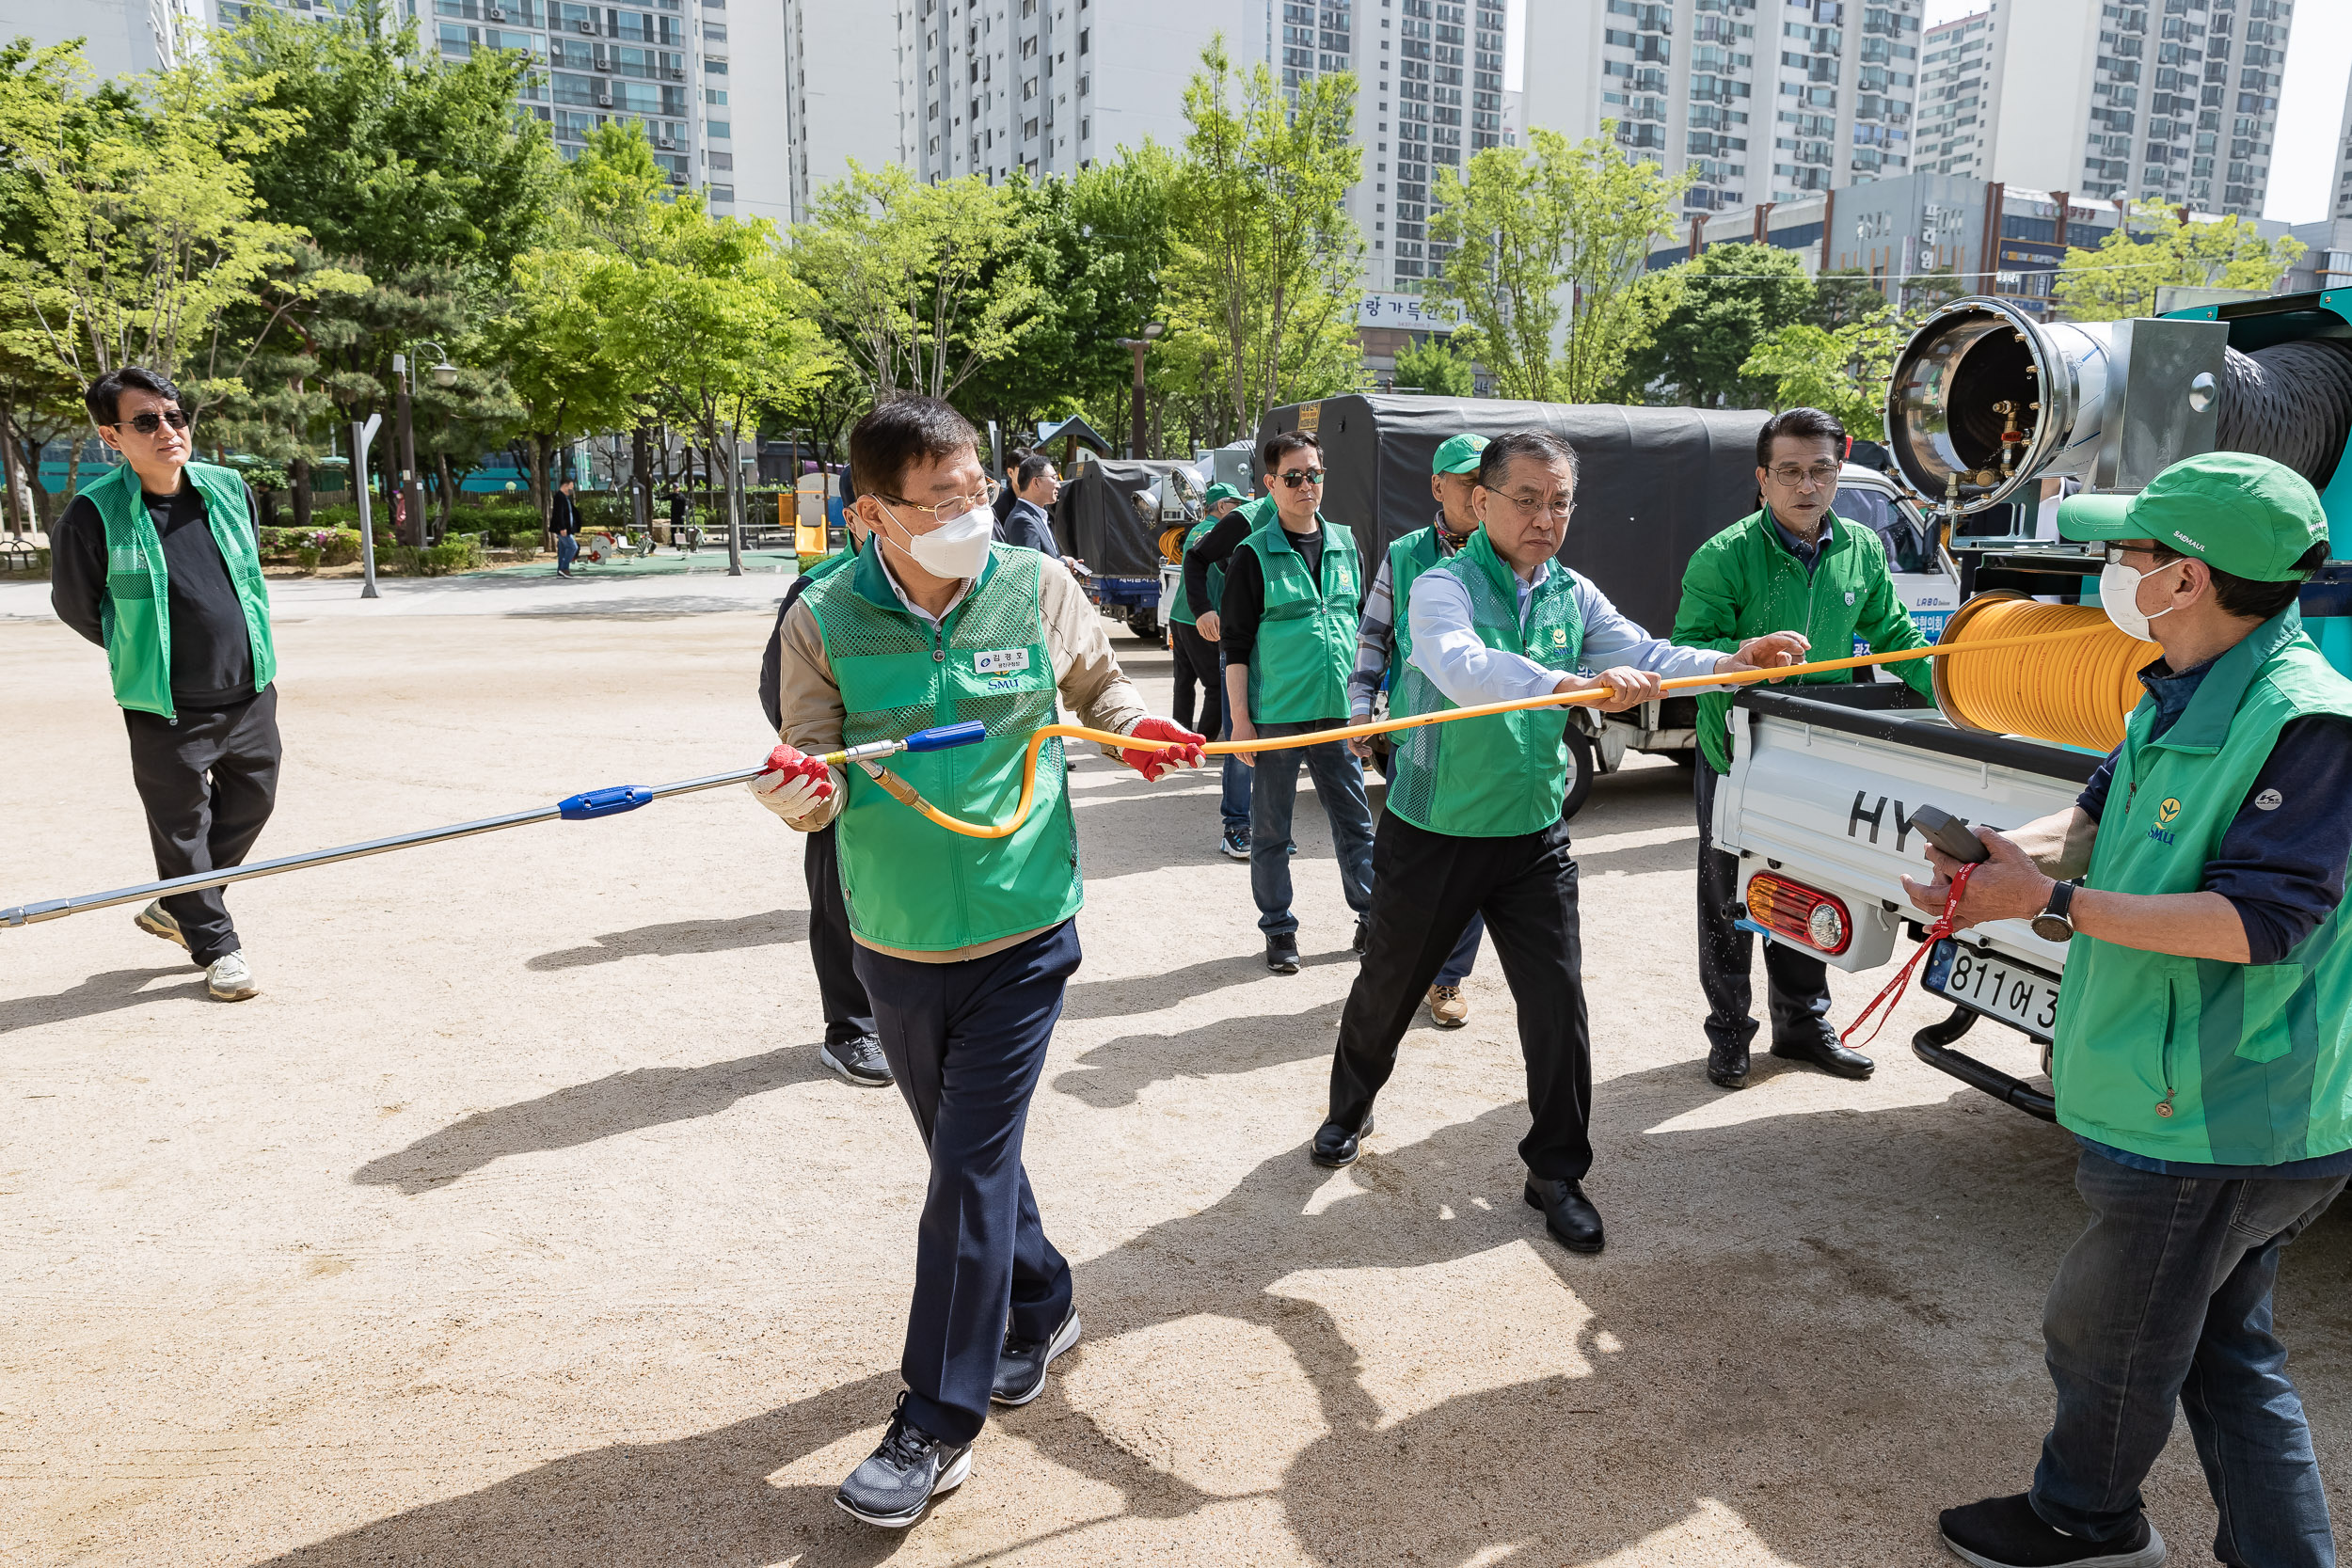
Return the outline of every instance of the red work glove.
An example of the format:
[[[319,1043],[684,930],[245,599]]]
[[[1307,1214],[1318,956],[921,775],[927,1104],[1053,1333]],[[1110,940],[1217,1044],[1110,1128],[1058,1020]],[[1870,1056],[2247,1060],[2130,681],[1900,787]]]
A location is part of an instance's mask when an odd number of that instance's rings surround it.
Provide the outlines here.
[[[771,753],[764,771],[747,783],[747,787],[763,805],[790,823],[807,815],[818,803],[831,797],[833,787],[828,768],[821,762],[788,746],[779,745]]]
[[[1186,742],[1181,749],[1121,751],[1120,757],[1148,780],[1156,781],[1168,768],[1199,767],[1204,760],[1206,736],[1187,731],[1168,719],[1146,718],[1138,721],[1128,734],[1133,738]]]

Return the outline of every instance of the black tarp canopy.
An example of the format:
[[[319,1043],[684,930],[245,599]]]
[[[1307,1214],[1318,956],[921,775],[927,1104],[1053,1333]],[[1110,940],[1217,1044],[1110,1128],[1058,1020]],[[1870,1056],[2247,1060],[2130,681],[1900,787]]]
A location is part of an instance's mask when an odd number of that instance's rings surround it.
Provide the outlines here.
[[[1057,542],[1098,576],[1157,578],[1160,562],[1159,535],[1175,522],[1160,520],[1156,489],[1162,476],[1181,470],[1195,504],[1201,490],[1197,470],[1190,464],[1168,461],[1131,461],[1096,458],[1073,467],[1055,509],[1054,523]]]
[[[1578,504],[1559,558],[1590,578],[1618,608],[1656,636],[1666,636],[1676,615],[1684,566],[1699,544],[1756,508],[1755,440],[1769,413],[1605,404],[1579,405],[1498,400],[1378,394],[1344,396],[1271,410],[1258,439],[1308,424],[1323,442],[1327,477],[1325,516],[1352,529],[1368,564],[1397,537],[1428,524],[1437,513],[1428,480],[1435,450],[1446,437],[1465,432],[1493,436],[1514,430],[1546,429],[1565,436],[1580,453]]]

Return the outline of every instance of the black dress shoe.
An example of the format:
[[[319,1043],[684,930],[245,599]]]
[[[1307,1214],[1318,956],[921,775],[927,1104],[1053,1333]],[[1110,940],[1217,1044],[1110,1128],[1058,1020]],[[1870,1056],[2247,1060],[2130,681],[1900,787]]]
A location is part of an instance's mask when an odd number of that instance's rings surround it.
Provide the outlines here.
[[[834,1499],[842,1510],[863,1522],[887,1528],[904,1528],[917,1522],[935,1497],[959,1487],[970,1474],[971,1445],[950,1445],[914,1425],[904,1417],[904,1392],[881,1446],[842,1482]]]
[[[1522,1194],[1528,1205],[1544,1212],[1548,1231],[1569,1251],[1596,1255],[1603,1249],[1604,1236],[1601,1217],[1574,1180],[1549,1180],[1530,1177]]]
[[[2143,1514],[2124,1535],[2100,1544],[2064,1533],[2044,1523],[2032,1509],[2026,1495],[2020,1494],[1943,1511],[1938,1519],[1942,1539],[1957,1556],[1979,1568],[2161,1568],[2168,1551],[2161,1538]]]
[[[1367,951],[1369,937],[1369,914],[1358,914],[1352,941],[1352,951],[1360,957]]]
[[[1043,1389],[1049,1363],[1077,1342],[1082,1328],[1073,1306],[1048,1338],[1041,1340],[1022,1340],[1009,1331],[1001,1349],[991,1394],[993,1403],[1019,1407],[1035,1400]]]
[[[1711,1045],[1706,1071],[1708,1080],[1716,1085],[1728,1090],[1743,1089],[1748,1085],[1750,1071],[1750,1053],[1744,1046],[1733,1050]]]
[[[1351,1131],[1335,1121],[1327,1121],[1317,1132],[1309,1155],[1315,1164],[1327,1168],[1341,1168],[1352,1164],[1359,1157],[1360,1140],[1374,1130],[1374,1117],[1367,1114],[1360,1128]]]
[[[1866,1080],[1873,1074],[1875,1064],[1871,1058],[1842,1046],[1834,1034],[1824,1033],[1816,1038],[1794,1042],[1775,1041],[1771,1053],[1774,1057],[1808,1063],[1834,1076],[1851,1080]]]
[[[1268,936],[1266,941],[1265,962],[1270,971],[1279,974],[1296,974],[1300,966],[1299,953],[1295,935]]]

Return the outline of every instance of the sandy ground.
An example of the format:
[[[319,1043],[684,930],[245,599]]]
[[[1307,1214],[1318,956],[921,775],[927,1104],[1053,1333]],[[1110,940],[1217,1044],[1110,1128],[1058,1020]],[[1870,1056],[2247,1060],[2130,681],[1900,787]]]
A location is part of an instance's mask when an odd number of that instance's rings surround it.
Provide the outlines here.
[[[1656,763],[1601,781],[1580,821],[1606,1255],[1568,1256],[1518,1200],[1521,1068],[1491,955],[1473,979],[1470,1028],[1413,1033],[1361,1164],[1331,1175],[1306,1162],[1352,959],[1322,819],[1302,802],[1303,974],[1263,971],[1243,868],[1215,855],[1211,785],[1160,784],[1092,758],[1073,777],[1089,883],[1087,950],[1029,1125],[1028,1162],[1054,1236],[1074,1262],[1086,1336],[1038,1402],[991,1424],[965,1488],[910,1534],[867,1531],[833,1508],[831,1488],[876,1440],[889,1410],[925,1166],[903,1104],[823,1073],[797,839],[733,791],[685,798],[607,822],[547,825],[256,883],[231,895],[264,995],[213,1005],[179,955],[108,911],[0,936],[0,1558],[19,1563],[731,1565],[908,1563],[1934,1564],[1933,1510],[2026,1482],[2049,1408],[2036,1323],[2052,1265],[2082,1223],[2066,1137],[1913,1062],[1902,1041],[1936,1010],[1907,1000],[1865,1085],[1770,1064],[1740,1096],[1707,1085],[1691,951],[1691,816],[1684,774]],[[721,592],[669,581],[617,594],[412,584],[378,617],[320,593],[280,594],[285,780],[264,855],[516,809],[595,784],[680,779],[747,763],[766,743],[751,687],[774,578]],[[0,673],[11,805],[0,826],[0,904],[123,884],[148,875],[143,832],[97,652],[15,602],[0,605]],[[2341,1513],[2352,1468],[2352,1221],[2334,1215],[2289,1254],[2279,1307]],[[2206,1561],[2214,1514],[2183,1429],[2151,1483],[2151,1509],[2182,1562]],[[1148,692],[1166,694],[1167,656],[1120,639]],[[1986,1025],[1977,1048],[2022,1068],[2027,1048]],[[1847,1017],[1884,976],[1837,977]]]

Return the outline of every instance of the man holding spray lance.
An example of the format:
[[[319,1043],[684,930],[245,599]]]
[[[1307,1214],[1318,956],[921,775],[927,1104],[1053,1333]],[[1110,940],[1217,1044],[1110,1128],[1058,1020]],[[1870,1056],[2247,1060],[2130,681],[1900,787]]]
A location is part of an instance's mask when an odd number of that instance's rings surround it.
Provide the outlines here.
[[[968,422],[943,401],[913,396],[887,403],[860,420],[849,438],[856,515],[871,536],[851,563],[813,585],[787,617],[780,638],[781,744],[751,788],[763,804],[803,832],[835,822],[857,974],[873,1003],[882,1049],[931,1155],[902,1370],[907,1386],[880,1448],[842,1483],[836,1501],[856,1518],[890,1528],[915,1524],[934,1497],[962,1483],[990,1403],[1025,1404],[1041,1391],[1048,1364],[1079,1338],[1069,1266],[1046,1237],[1020,1156],[1026,1113],[1080,949],[1073,920],[1084,896],[1059,739],[1048,741],[1035,771],[1036,800],[1019,828],[999,837],[949,833],[898,799],[872,763],[830,768],[823,756],[845,745],[886,747],[928,727],[979,723],[987,732],[975,745],[911,748],[891,782],[959,817],[991,821],[1009,816],[1021,795],[1031,733],[1055,722],[1057,694],[1093,728],[1179,745],[1120,753],[1147,777],[1200,761],[1202,737],[1146,713],[1110,650],[1096,612],[1063,565],[1033,551],[992,545],[993,494]]]

